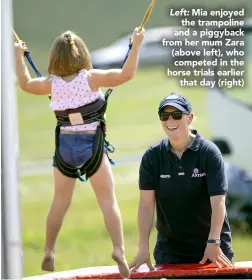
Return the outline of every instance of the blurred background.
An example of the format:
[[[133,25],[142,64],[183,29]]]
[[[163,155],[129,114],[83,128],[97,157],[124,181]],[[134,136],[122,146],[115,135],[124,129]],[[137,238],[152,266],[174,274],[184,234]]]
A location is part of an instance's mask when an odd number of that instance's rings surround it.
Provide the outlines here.
[[[179,80],[166,76],[166,70],[172,62],[169,48],[162,47],[162,38],[172,38],[172,30],[179,25],[178,18],[168,16],[168,9],[176,7],[225,8],[246,8],[246,18],[252,17],[252,1],[215,0],[209,1],[201,1],[191,0],[189,5],[188,1],[162,0],[158,0],[146,27],[146,37],[141,52],[139,71],[133,80],[115,89],[110,98],[107,114],[108,138],[114,145],[116,150],[112,157],[116,164],[113,168],[117,195],[123,218],[126,252],[128,262],[134,257],[137,249],[137,224],[136,217],[138,202],[138,169],[142,154],[153,143],[164,137],[157,115],[158,104],[162,98],[172,92],[179,92],[187,96],[191,100],[197,119],[194,125],[201,135],[215,141],[223,152],[229,179],[228,212],[233,232],[233,244],[235,252],[235,261],[252,260],[252,181],[251,177],[252,167],[252,157],[249,145],[252,135],[252,92],[251,79],[247,79],[246,87],[231,89],[183,88],[179,86]],[[126,54],[128,46],[128,38],[136,26],[139,26],[150,2],[146,0],[71,0],[38,1],[26,0],[13,0],[14,10],[14,29],[22,40],[26,42],[36,66],[43,75],[47,75],[47,61],[50,48],[56,36],[67,30],[72,30],[82,37],[92,53],[94,66],[102,68],[118,67]],[[52,161],[54,150],[54,130],[56,122],[47,97],[28,95],[17,89],[19,122],[21,198],[22,231],[24,260],[24,276],[42,274],[40,266],[43,255],[46,218],[53,194]],[[83,183],[78,181],[74,197],[60,234],[56,249],[56,271],[114,264],[110,258],[111,244],[104,226],[102,216],[89,182]],[[248,19],[245,36],[246,57],[244,57],[247,73],[251,72],[252,52],[252,26]],[[151,236],[151,251],[155,242],[156,232],[154,229]]]

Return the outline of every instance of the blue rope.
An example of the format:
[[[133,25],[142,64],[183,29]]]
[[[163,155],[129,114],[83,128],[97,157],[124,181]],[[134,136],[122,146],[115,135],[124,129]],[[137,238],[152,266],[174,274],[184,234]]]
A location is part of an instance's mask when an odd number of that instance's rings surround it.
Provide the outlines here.
[[[122,69],[129,55],[132,48],[132,43],[130,43],[129,46],[127,53],[120,68]],[[113,153],[115,150],[114,146],[110,143],[108,141],[107,145],[108,143],[107,150],[108,152]],[[106,91],[105,95],[105,99],[107,99],[109,96],[113,91],[113,90],[114,89],[110,88]],[[113,167],[115,164],[115,163],[109,156],[108,158],[110,163]]]
[[[129,48],[125,58],[124,59],[123,64],[122,62],[121,69],[123,67],[129,55],[132,48],[132,43],[130,43],[129,46]]]
[[[32,60],[30,56],[30,51],[26,50],[24,51],[24,55],[27,59],[29,63],[33,69],[37,76],[38,77],[40,78],[43,77],[42,75],[38,70]]]
[[[122,69],[129,55],[132,48],[132,43],[130,43],[129,46],[127,53],[120,68]],[[114,91],[112,90],[114,89],[110,88],[106,91],[105,96],[106,100],[107,99],[109,95]]]
[[[110,158],[109,157],[109,161],[112,166],[115,166],[115,162]]]
[[[87,180],[85,176],[84,177],[85,179],[81,178],[83,177],[79,177],[78,178],[82,183],[83,181],[83,183],[88,181],[88,178]]]

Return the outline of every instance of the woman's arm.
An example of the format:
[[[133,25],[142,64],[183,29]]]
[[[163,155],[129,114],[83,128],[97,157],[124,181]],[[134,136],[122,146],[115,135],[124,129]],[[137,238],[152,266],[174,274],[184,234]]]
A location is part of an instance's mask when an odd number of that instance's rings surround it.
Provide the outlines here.
[[[208,192],[210,197],[210,201],[212,210],[211,219],[211,224],[210,231],[208,236],[208,240],[213,239],[221,239],[221,233],[226,213],[225,199],[228,188],[228,182],[223,159],[221,153],[217,147],[213,146],[213,149],[209,151],[207,162],[207,180]],[[207,243],[203,258],[199,263],[203,264],[209,259],[219,267],[232,266],[232,264],[228,258],[224,254],[219,246],[213,243]]]
[[[226,212],[225,200],[226,196],[224,195],[218,195],[210,197],[211,207],[212,208],[211,225],[210,231],[208,239],[220,239],[221,232],[224,221],[225,216]]]

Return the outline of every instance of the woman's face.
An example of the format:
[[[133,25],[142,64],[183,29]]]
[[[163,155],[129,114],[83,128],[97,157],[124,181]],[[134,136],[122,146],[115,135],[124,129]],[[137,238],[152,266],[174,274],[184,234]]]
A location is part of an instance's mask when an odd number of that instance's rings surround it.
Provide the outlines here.
[[[171,106],[167,106],[163,109],[162,116],[161,124],[164,130],[164,132],[168,135],[169,139],[176,141],[177,139],[181,140],[181,137],[187,137],[189,130],[189,126],[191,123],[193,118],[193,114],[188,115],[184,114],[176,108]],[[166,114],[168,113],[172,113],[172,115]]]

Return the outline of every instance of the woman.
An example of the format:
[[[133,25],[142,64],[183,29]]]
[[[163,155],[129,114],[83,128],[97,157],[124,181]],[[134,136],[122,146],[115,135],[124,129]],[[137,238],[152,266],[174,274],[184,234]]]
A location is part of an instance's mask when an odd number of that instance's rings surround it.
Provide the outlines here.
[[[138,212],[139,246],[136,257],[129,265],[132,271],[136,271],[143,263],[147,263],[150,269],[154,269],[150,261],[149,246],[149,238],[153,224],[154,212],[156,203],[157,219],[156,226],[158,233],[154,254],[154,258],[157,264],[196,263],[204,263],[208,260],[215,263],[217,267],[230,266],[233,255],[231,240],[231,233],[226,213],[225,200],[228,187],[222,155],[217,147],[210,141],[204,138],[195,130],[189,129],[194,117],[190,101],[184,96],[172,93],[161,101],[158,112],[162,127],[167,137],[147,149],[142,158],[139,174],[140,199]]]

